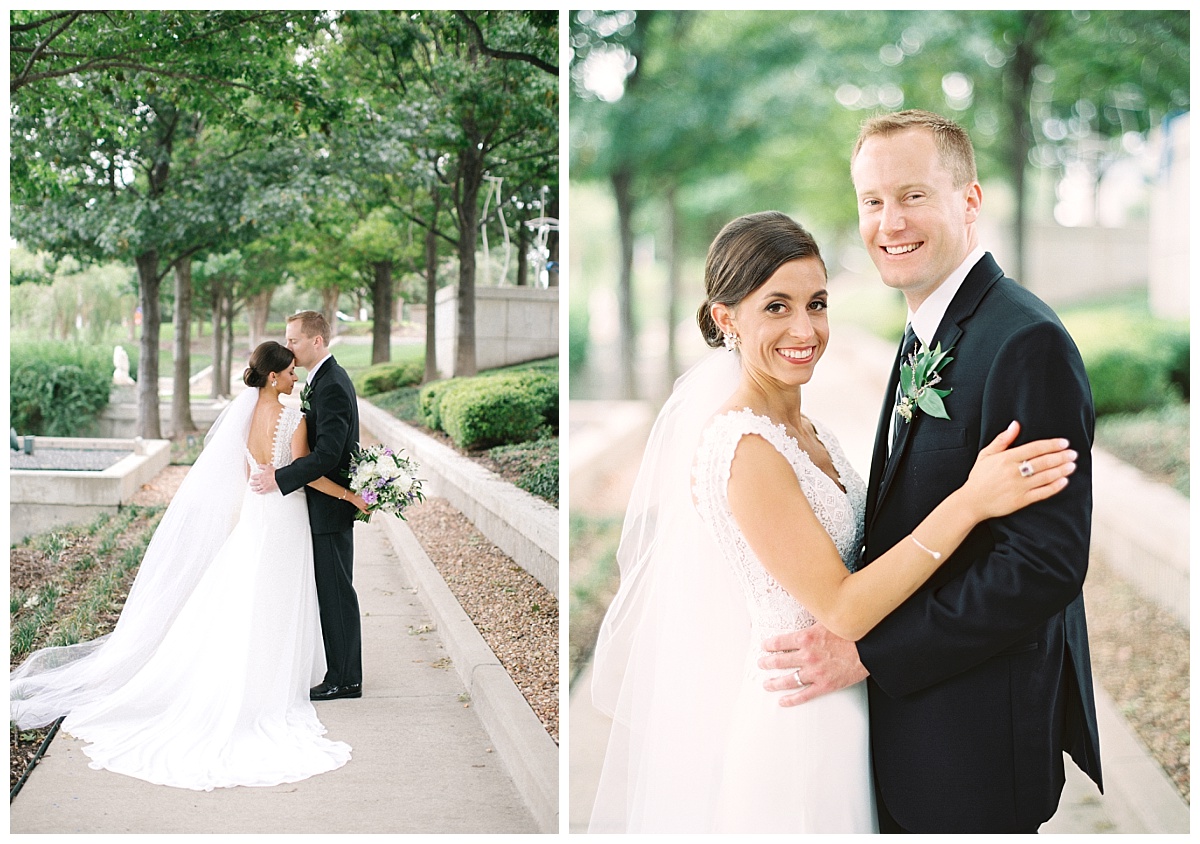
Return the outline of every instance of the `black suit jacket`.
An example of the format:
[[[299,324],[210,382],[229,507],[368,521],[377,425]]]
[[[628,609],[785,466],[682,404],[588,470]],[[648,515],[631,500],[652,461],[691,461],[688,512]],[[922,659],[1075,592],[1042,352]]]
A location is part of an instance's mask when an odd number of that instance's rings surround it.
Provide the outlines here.
[[[282,493],[287,494],[324,475],[346,488],[351,458],[359,440],[359,421],[356,395],[350,377],[331,356],[318,370],[311,383],[309,409],[306,413],[308,443],[311,453],[276,471],[276,481]],[[352,529],[356,508],[351,504],[309,488],[306,493],[312,532],[316,534],[331,533]]]
[[[1049,437],[1067,437],[1080,457],[1067,489],[1049,500],[978,526],[931,579],[857,644],[861,660],[868,670],[873,756],[877,793],[897,822],[913,832],[993,832],[1034,828],[1054,814],[1063,784],[1063,750],[1100,785],[1100,758],[1082,589],[1089,553],[1094,413],[1089,383],[1077,348],[1051,309],[1002,273],[989,252],[974,266],[950,305],[934,339],[955,358],[942,371],[948,421],[917,412],[911,423],[901,423],[900,439],[889,459],[887,441],[898,377],[898,359],[879,421],[867,501],[866,565],[903,540],[934,507],[965,482],[979,450],[1015,419],[1022,425],[1018,443]]]

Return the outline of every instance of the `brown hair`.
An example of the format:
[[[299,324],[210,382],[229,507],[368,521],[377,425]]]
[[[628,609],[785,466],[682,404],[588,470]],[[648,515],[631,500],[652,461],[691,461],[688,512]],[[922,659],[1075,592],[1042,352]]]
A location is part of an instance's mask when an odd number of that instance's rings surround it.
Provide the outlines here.
[[[711,315],[712,306],[719,303],[732,307],[762,285],[783,265],[793,260],[816,258],[825,267],[815,240],[808,232],[788,216],[776,211],[766,211],[740,217],[725,225],[710,246],[705,269],[706,298],[696,314],[705,341],[711,348],[722,345],[722,332]]]
[[[287,318],[287,323],[300,320],[302,333],[310,339],[319,336],[323,339],[323,345],[328,347],[330,339],[330,326],[324,315],[316,311],[308,310],[295,313]]]
[[[887,137],[912,128],[929,130],[932,134],[941,164],[951,175],[956,189],[977,181],[977,172],[973,146],[967,132],[954,121],[931,112],[919,110],[906,110],[899,112],[881,115],[869,119],[863,123],[851,154],[851,167],[865,141],[872,136]]]
[[[246,385],[252,387],[264,387],[270,374],[284,371],[294,361],[294,355],[291,350],[275,341],[264,341],[252,353],[249,360],[249,365],[244,371],[243,380]]]

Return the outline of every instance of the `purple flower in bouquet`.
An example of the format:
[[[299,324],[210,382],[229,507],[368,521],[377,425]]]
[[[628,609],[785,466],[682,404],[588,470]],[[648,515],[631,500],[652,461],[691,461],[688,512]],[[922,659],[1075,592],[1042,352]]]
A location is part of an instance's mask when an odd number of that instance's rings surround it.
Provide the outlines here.
[[[404,519],[403,510],[415,502],[423,500],[422,481],[416,475],[418,465],[401,450],[395,450],[381,444],[359,449],[352,457],[349,476],[349,487],[361,496],[368,506],[368,512],[356,514],[356,519],[368,522],[373,512],[382,511]]]

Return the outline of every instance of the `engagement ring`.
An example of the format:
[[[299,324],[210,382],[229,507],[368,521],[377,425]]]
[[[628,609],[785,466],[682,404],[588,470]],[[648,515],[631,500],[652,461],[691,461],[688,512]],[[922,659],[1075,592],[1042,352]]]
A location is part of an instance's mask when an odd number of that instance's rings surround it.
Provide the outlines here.
[[[1030,477],[1034,474],[1034,470],[1028,460],[1025,460],[1019,466],[1019,472],[1021,476],[1026,478]]]

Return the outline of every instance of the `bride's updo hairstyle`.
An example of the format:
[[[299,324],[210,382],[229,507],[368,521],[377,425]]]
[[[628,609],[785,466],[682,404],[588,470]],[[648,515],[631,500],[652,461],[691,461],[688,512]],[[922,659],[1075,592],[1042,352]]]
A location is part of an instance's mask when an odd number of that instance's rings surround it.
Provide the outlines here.
[[[728,223],[715,238],[709,250],[705,270],[706,298],[696,314],[705,341],[711,348],[721,347],[724,334],[711,316],[712,305],[719,303],[732,308],[761,286],[783,265],[793,260],[815,258],[825,267],[815,240],[808,232],[788,216],[776,211],[768,211],[742,216]]]
[[[256,348],[252,353],[249,360],[249,366],[244,370],[243,381],[247,386],[260,388],[266,386],[270,373],[276,373],[284,371],[293,362],[294,356],[291,350],[275,341],[265,341]]]

